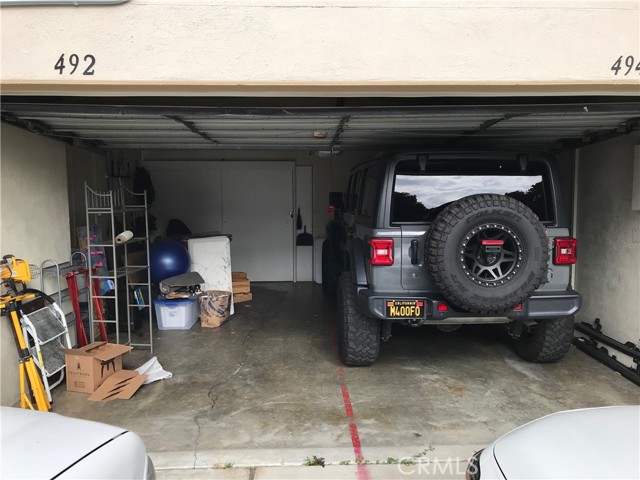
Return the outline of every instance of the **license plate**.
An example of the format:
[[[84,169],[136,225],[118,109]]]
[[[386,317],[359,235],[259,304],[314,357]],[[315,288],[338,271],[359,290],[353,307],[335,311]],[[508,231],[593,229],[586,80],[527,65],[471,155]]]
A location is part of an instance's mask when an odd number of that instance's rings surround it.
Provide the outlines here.
[[[416,300],[386,300],[386,317],[389,318],[409,319],[420,318],[425,318],[426,313],[424,300],[414,299]]]

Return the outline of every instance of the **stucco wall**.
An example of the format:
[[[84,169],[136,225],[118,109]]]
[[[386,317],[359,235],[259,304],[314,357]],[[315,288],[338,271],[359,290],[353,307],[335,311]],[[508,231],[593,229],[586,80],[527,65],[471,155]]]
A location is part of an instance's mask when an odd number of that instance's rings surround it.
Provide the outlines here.
[[[603,333],[623,342],[630,341],[640,345],[640,211],[631,210],[633,176],[640,176],[640,171],[634,171],[634,146],[640,144],[640,133],[611,140],[578,150],[577,189],[577,213],[578,263],[576,267],[576,287],[583,295],[583,306],[577,317],[579,321],[593,322],[596,317],[602,319]]]
[[[619,56],[637,55],[640,30],[639,2],[631,0],[267,0],[134,0],[117,6],[87,7],[12,7],[1,10],[2,78],[5,93],[18,92],[85,94],[89,92],[110,94],[172,92],[178,94],[323,94],[446,94],[563,93],[569,94],[637,92],[637,75],[614,75],[610,67]],[[84,56],[94,55],[93,75],[82,75],[88,65]],[[61,74],[53,68],[62,53],[68,66]],[[79,54],[80,66],[71,75],[70,55]]]
[[[12,254],[38,266],[45,259],[68,259],[70,253],[69,220],[65,147],[63,143],[35,135],[2,123],[1,130],[0,174],[1,192],[1,255]],[[3,317],[0,325],[1,389],[1,405],[12,405],[17,399],[19,390],[16,346],[7,319]],[[38,289],[41,281],[37,279],[30,284]]]

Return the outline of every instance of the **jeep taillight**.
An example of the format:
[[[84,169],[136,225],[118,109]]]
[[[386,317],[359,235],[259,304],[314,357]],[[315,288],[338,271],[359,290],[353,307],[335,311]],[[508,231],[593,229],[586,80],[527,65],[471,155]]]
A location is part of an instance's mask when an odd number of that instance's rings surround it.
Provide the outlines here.
[[[447,304],[443,302],[436,302],[437,306],[436,305],[436,310],[439,312],[447,312],[449,309]]]
[[[559,265],[572,265],[576,263],[577,259],[577,240],[573,238],[555,238],[554,259],[554,264]]]
[[[393,265],[393,251],[394,243],[393,239],[370,239],[369,243],[372,249],[371,254],[371,265],[384,266],[388,266]]]

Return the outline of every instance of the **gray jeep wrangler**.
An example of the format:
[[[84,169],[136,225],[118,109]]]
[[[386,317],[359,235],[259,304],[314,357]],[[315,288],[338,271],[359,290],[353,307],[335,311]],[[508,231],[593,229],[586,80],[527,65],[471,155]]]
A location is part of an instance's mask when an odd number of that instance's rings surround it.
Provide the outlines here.
[[[329,222],[322,253],[323,287],[326,294],[337,294],[339,317],[337,323],[339,351],[343,364],[353,366],[374,364],[379,355],[381,340],[390,339],[392,324],[435,325],[444,331],[451,331],[464,324],[506,324],[517,353],[528,361],[549,362],[560,360],[570,348],[573,335],[573,316],[581,306],[581,297],[570,285],[570,266],[576,262],[577,241],[570,237],[568,218],[562,206],[554,157],[544,154],[449,152],[420,152],[383,155],[353,169],[345,195],[332,193],[333,220]]]

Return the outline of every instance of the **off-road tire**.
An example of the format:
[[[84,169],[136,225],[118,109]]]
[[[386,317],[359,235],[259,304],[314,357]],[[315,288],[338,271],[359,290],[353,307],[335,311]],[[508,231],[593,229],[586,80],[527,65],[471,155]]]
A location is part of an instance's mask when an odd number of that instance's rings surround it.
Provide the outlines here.
[[[322,246],[322,288],[325,295],[331,296],[335,297],[337,291],[338,281],[341,269],[340,264],[333,251],[333,249],[329,240],[324,240]]]
[[[563,358],[569,350],[571,346],[574,333],[574,321],[572,317],[562,317],[557,319],[542,320],[538,321],[537,324],[526,329],[522,333],[514,342],[513,346],[516,353],[524,359],[531,362],[542,363],[554,362]]]
[[[432,280],[449,302],[465,311],[487,315],[504,313],[519,305],[546,281],[549,256],[549,244],[545,229],[531,209],[519,201],[507,196],[491,194],[480,194],[465,197],[447,206],[435,219],[428,233],[425,244],[425,256],[427,270]],[[491,285],[474,278],[464,266],[463,252],[472,232],[496,223],[504,232],[508,232],[508,238],[517,241],[518,255],[513,265],[515,274]]]
[[[356,308],[356,290],[352,280],[350,272],[345,272],[340,277],[338,283],[338,305],[337,340],[340,359],[345,366],[368,366],[373,364],[377,359],[379,355],[381,339],[381,323],[379,319],[369,317],[359,312]]]

